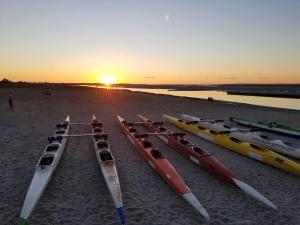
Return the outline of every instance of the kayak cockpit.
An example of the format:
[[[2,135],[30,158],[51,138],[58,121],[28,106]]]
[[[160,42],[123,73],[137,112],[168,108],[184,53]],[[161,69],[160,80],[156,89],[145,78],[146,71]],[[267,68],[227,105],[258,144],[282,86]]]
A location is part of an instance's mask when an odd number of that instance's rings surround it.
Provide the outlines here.
[[[39,161],[37,166],[40,167],[42,168],[40,169],[44,169],[45,166],[51,166],[53,162],[54,158],[54,155],[47,154],[43,156],[42,156],[40,160]]]
[[[166,132],[167,130],[167,129],[163,127],[159,127],[159,132]]]
[[[195,145],[191,143],[187,140],[183,138],[182,137],[179,141],[181,145],[186,146],[192,146]]]
[[[143,143],[142,144],[144,148],[151,148],[152,146],[151,142],[145,140],[141,142]]]
[[[67,131],[64,129],[60,129],[55,132],[57,134],[63,134]]]
[[[253,144],[249,144],[251,148],[253,148],[260,151],[267,151],[267,150],[258,146]]]
[[[109,148],[109,145],[107,141],[103,140],[97,142],[97,146],[99,150],[102,149]]]
[[[193,147],[193,151],[199,155],[203,156],[204,155],[208,155],[210,154],[198,147]]]
[[[154,150],[151,150],[150,154],[156,159],[160,159],[165,158],[161,152],[156,149],[152,149]]]
[[[109,161],[113,161],[114,160],[112,154],[108,151],[103,151],[99,153],[100,158],[102,162]]]
[[[55,144],[51,144],[47,145],[46,150],[45,148],[45,152],[53,152],[57,151],[60,145],[57,143],[53,143]]]

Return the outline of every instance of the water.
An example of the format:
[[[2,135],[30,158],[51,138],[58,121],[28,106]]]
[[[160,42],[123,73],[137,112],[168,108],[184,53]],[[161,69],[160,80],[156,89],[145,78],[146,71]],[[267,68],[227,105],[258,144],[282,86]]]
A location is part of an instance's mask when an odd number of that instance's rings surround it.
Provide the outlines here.
[[[206,99],[209,97],[215,98],[213,99],[232,102],[252,104],[254,105],[274,107],[278,108],[293,109],[300,110],[300,99],[287,98],[269,97],[252,96],[232,95],[227,95],[227,93],[222,91],[170,91],[167,89],[133,88],[118,88],[127,90],[144,92],[158,94],[164,94],[176,96],[193,97],[195,98]],[[92,87],[97,87],[96,85]]]

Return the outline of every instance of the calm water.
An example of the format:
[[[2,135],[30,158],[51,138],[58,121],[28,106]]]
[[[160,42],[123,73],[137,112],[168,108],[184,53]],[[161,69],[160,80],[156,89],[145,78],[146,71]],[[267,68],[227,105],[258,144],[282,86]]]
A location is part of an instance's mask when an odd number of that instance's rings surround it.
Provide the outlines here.
[[[284,98],[265,97],[253,96],[229,95],[225,92],[221,91],[169,91],[166,89],[153,89],[133,88],[118,88],[127,90],[144,92],[158,94],[164,94],[177,96],[194,97],[194,98],[207,99],[208,97],[212,97],[217,100],[228,101],[233,102],[253,104],[254,105],[267,106],[280,108],[293,109],[300,110],[300,99]],[[92,86],[95,87],[97,86]]]

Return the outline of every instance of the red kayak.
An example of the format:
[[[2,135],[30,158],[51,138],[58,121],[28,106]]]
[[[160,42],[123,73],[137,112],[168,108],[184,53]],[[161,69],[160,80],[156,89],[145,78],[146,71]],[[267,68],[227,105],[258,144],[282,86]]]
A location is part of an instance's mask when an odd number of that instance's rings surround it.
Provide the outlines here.
[[[163,122],[154,122],[140,115],[138,117],[143,125],[151,132],[156,135],[164,142],[170,146],[179,153],[186,157],[206,171],[221,180],[231,184],[240,189],[254,198],[264,203],[271,208],[277,210],[278,208],[270,201],[262,195],[249,185],[239,180],[233,172],[232,172],[216,159],[209,153],[199,147],[196,146],[184,138],[185,133],[175,133],[169,130],[163,126]]]
[[[173,166],[168,160],[159,150],[153,147],[151,141],[150,143],[148,139],[148,135],[144,134],[145,135],[139,135],[137,131],[133,126],[141,123],[133,123],[128,122],[119,116],[117,116],[123,131],[126,135],[135,148],[150,165],[175,191],[194,207],[202,216],[204,219],[209,220],[209,215],[199,201],[191,191]]]

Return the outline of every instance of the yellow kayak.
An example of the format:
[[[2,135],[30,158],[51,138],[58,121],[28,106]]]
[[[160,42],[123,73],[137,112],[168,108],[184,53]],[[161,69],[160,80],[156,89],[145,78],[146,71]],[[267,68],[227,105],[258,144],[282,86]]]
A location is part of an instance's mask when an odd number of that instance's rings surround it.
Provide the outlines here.
[[[178,127],[189,132],[221,146],[254,159],[280,169],[291,173],[300,176],[300,164],[297,163],[277,153],[271,151],[267,149],[259,147],[255,145],[240,140],[231,136],[230,133],[225,133],[209,130],[200,126],[194,122],[188,122],[166,115],[162,115],[165,121]]]

